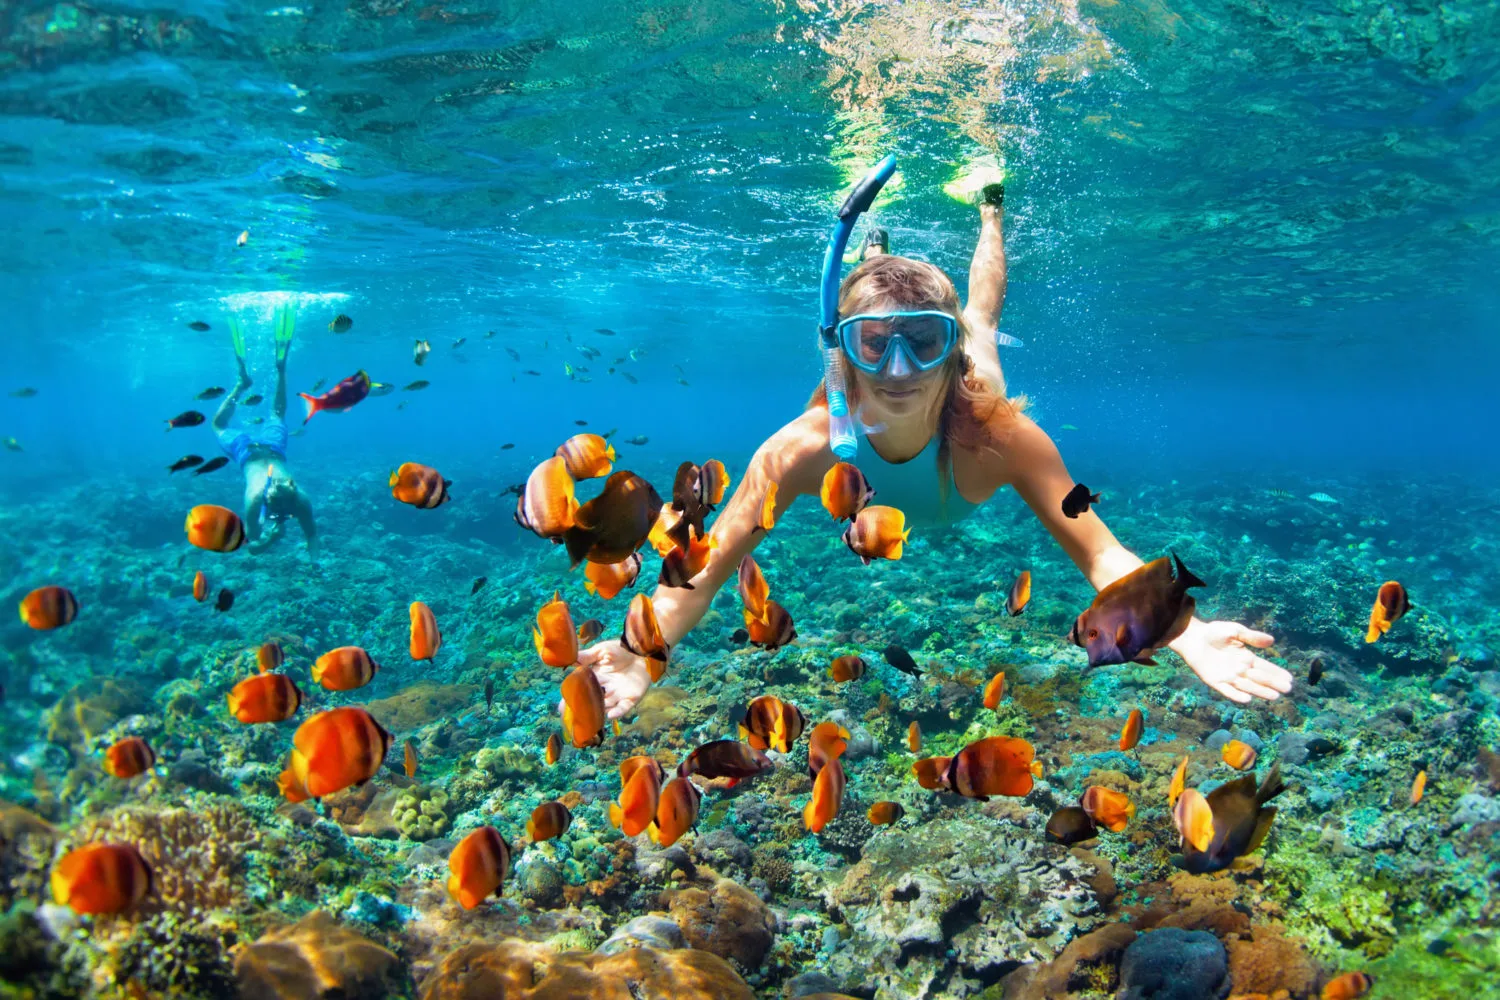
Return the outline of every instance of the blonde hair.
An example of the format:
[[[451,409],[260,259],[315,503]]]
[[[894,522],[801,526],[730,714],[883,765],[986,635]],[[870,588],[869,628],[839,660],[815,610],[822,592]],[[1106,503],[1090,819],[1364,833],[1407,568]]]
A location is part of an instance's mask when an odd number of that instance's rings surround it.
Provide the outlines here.
[[[866,260],[846,275],[839,292],[839,314],[844,317],[892,308],[940,310],[955,317],[960,337],[940,368],[945,384],[936,415],[940,441],[938,464],[944,493],[950,486],[951,445],[955,444],[967,450],[998,450],[994,431],[1012,422],[1026,406],[1025,398],[1007,399],[1003,381],[995,388],[975,375],[973,363],[963,349],[971,332],[964,316],[954,284],[941,269],[930,263],[883,253]],[[858,412],[862,375],[846,364],[850,412]],[[826,388],[821,380],[807,407],[827,406]]]

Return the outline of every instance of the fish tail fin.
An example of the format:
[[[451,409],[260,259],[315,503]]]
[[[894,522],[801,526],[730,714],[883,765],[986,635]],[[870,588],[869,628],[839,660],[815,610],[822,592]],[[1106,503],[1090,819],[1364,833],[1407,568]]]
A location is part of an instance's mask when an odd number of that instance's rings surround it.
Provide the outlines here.
[[[1191,572],[1174,552],[1172,554],[1176,570],[1177,585],[1182,589],[1207,586],[1207,584]]]
[[[305,393],[297,393],[305,401],[307,412],[304,421],[304,425],[310,420],[312,415],[319,411],[320,407],[316,398],[309,394]]]
[[[1258,815],[1253,833],[1244,853],[1249,854],[1259,849],[1267,836],[1277,811],[1275,807],[1267,807],[1262,809]]]
[[[660,844],[660,831],[657,823],[653,820],[648,826],[646,830],[648,836],[653,844]]]
[[[1272,767],[1265,777],[1256,793],[1256,800],[1259,805],[1269,801],[1286,790],[1287,786],[1281,778],[1278,761]]]
[[[575,527],[571,527],[565,530],[562,539],[570,559],[570,568],[575,567],[584,560],[593,542],[591,533],[583,529]]]
[[[624,817],[623,811],[619,805],[615,803],[611,803],[609,807],[608,814],[609,821],[613,827],[617,829],[621,828]]]

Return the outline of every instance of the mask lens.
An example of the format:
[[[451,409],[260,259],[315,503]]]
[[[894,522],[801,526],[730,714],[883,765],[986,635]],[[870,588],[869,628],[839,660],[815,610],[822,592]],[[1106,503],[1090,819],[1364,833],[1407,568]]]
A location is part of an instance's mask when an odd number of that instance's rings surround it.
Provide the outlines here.
[[[873,368],[879,365],[890,343],[891,325],[888,321],[867,319],[858,321],[855,327],[853,340],[856,350],[858,360],[866,366]]]
[[[940,359],[950,345],[949,338],[950,321],[947,317],[931,316],[901,317],[894,325],[894,332],[902,335],[915,359],[921,364],[928,365]]]

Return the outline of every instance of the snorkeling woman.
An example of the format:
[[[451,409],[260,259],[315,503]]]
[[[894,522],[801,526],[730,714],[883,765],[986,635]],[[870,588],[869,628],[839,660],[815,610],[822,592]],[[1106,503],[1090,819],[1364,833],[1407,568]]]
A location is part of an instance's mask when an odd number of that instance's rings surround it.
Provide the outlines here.
[[[755,453],[742,480],[710,531],[718,544],[690,590],[659,585],[652,598],[663,637],[673,646],[704,616],[714,596],[766,533],[756,531],[760,502],[770,484],[777,483],[776,518],[800,496],[818,497],[823,477],[840,456],[859,452],[858,466],[877,493],[877,502],[904,511],[909,525],[945,524],[960,520],[1006,485],[1013,488],[1097,590],[1140,567],[1143,561],[1123,547],[1091,508],[1072,519],[1064,515],[1061,502],[1075,486],[1052,439],[1023,412],[1024,401],[1007,399],[997,346],[998,326],[1007,283],[1003,235],[1003,186],[998,179],[977,188],[981,235],[970,267],[969,302],[961,308],[953,281],[935,265],[883,252],[879,231],[866,240],[862,262],[837,286],[838,263],[854,221],[895,167],[890,157],[872,191],[869,177],[846,202],[825,262],[825,377],[804,412],[773,434]],[[1274,699],[1291,690],[1292,675],[1251,651],[1270,646],[1274,637],[1230,621],[1193,620],[1171,646],[1209,687],[1230,700]],[[634,707],[652,682],[645,663],[616,640],[597,644],[580,653],[579,662],[595,666],[610,718],[620,718]]]
[[[211,420],[222,451],[242,469],[245,480],[243,519],[250,551],[260,552],[278,539],[288,518],[296,518],[306,539],[310,556],[316,561],[318,554],[317,531],[309,498],[293,479],[287,460],[288,431],[284,420],[287,401],[285,369],[296,320],[289,306],[278,307],[273,319],[276,381],[271,420],[253,430],[229,427],[241,396],[253,383],[247,368],[243,332],[237,320],[231,316],[229,323],[238,370],[236,383]]]

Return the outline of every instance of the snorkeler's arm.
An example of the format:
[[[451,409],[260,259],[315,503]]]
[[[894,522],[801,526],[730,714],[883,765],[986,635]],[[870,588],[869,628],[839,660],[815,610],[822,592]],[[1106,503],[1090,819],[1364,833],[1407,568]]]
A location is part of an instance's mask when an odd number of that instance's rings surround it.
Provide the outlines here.
[[[1096,589],[1101,589],[1143,565],[1143,561],[1120,544],[1092,508],[1072,519],[1062,513],[1062,501],[1074,484],[1053,441],[1032,421],[1022,415],[1007,437],[1004,462],[1009,472],[1002,478],[1011,484]],[[1254,697],[1272,700],[1291,690],[1292,677],[1286,670],[1255,655],[1250,649],[1270,647],[1274,637],[1231,621],[1204,622],[1194,616],[1186,630],[1168,646],[1183,658],[1203,682],[1228,699],[1245,704]]]
[[[969,331],[964,350],[974,364],[975,373],[999,393],[1003,382],[996,338],[1007,287],[1007,273],[1003,234],[1003,209],[998,205],[984,203],[979,206],[981,217],[980,235],[970,266],[968,293],[964,316]]]
[[[834,459],[829,449],[827,410],[812,408],[773,434],[754,454],[744,475],[709,531],[717,543],[704,570],[692,580],[693,590],[658,585],[652,600],[663,635],[670,645],[676,645],[702,618],[720,588],[737,573],[740,562],[768,534],[756,527],[768,486],[777,484],[775,515],[777,521],[799,495],[819,493],[821,481]]]
[[[243,521],[247,544],[252,545],[252,551],[259,551],[254,546],[258,543],[262,535],[263,523],[260,515],[261,503],[261,493],[253,492],[247,482],[246,495],[244,501],[244,508]]]
[[[305,492],[299,489],[294,515],[305,536],[309,554],[315,561],[319,555],[319,547],[317,530],[311,503]]]

